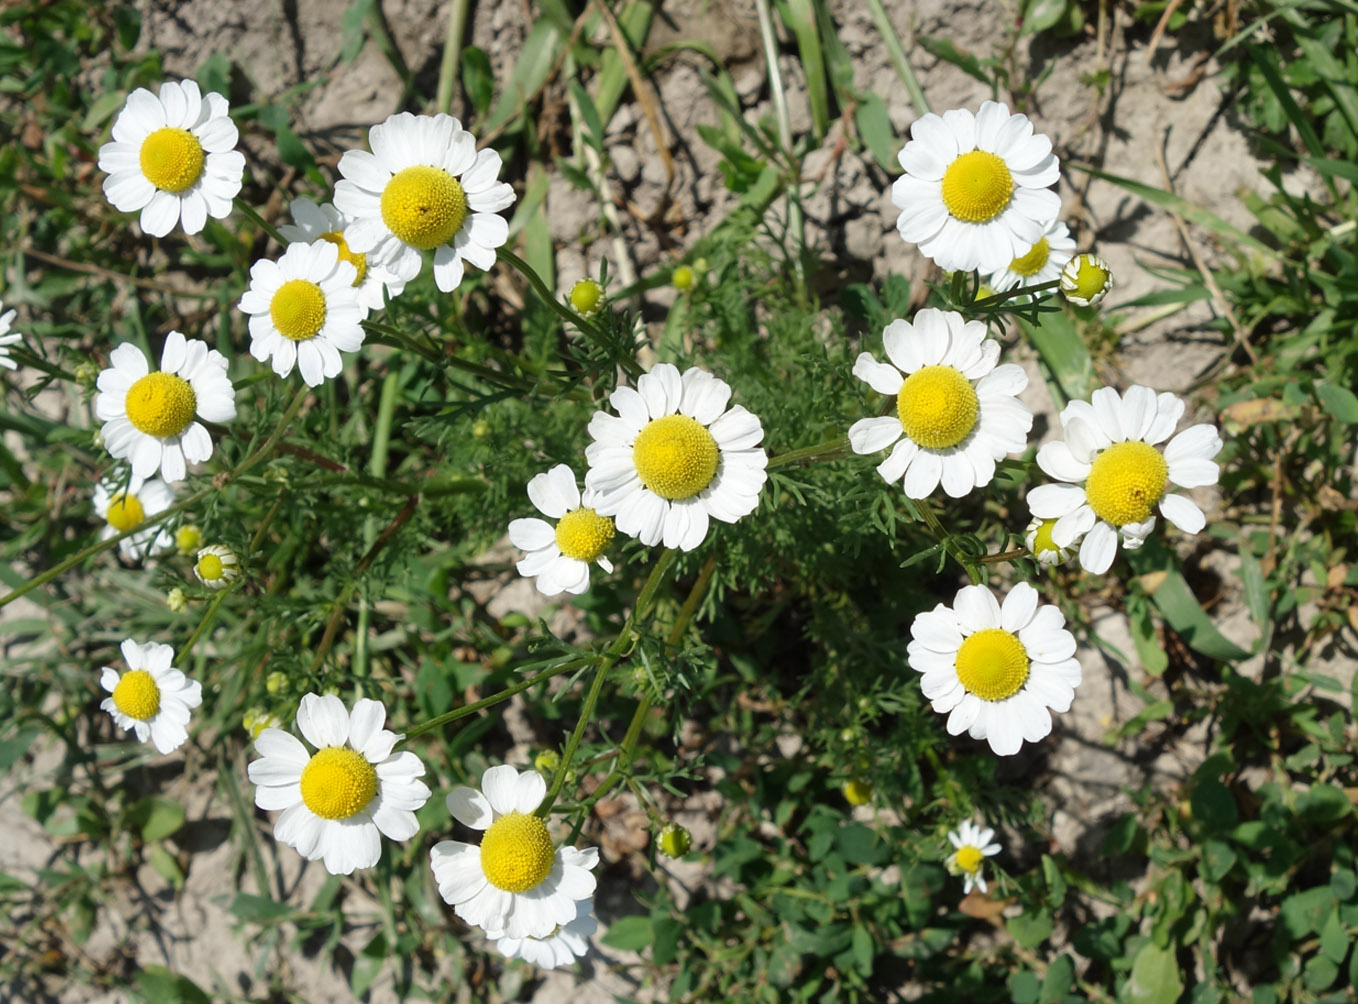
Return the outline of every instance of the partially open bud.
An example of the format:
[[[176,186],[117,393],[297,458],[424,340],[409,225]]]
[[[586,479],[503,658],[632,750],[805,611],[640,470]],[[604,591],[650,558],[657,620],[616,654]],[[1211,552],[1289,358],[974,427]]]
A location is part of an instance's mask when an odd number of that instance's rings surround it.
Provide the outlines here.
[[[224,545],[215,544],[202,549],[198,552],[197,559],[193,569],[195,575],[201,583],[211,589],[223,589],[239,576],[239,560],[236,554]]]
[[[181,613],[186,609],[188,604],[186,595],[181,588],[175,587],[168,592],[165,601],[168,608],[175,613]]]
[[[680,265],[672,271],[671,282],[675,289],[684,292],[692,288],[695,283],[697,275],[694,269],[687,265]]]
[[[196,553],[201,545],[201,531],[196,525],[184,525],[177,530],[175,536],[176,547],[180,555],[188,556]]]
[[[1039,563],[1046,566],[1054,566],[1069,560],[1075,551],[1071,548],[1057,546],[1052,537],[1052,532],[1057,520],[1034,517],[1025,531],[1025,546]]]
[[[691,834],[686,828],[674,823],[670,823],[663,828],[658,839],[657,844],[660,851],[667,856],[673,858],[681,858],[687,854],[691,848]]]
[[[579,314],[585,317],[590,317],[597,313],[604,301],[604,291],[602,286],[595,280],[587,278],[577,281],[571,288],[568,298],[571,307]]]
[[[1098,256],[1091,254],[1082,254],[1073,258],[1063,269],[1060,281],[1060,290],[1067,300],[1079,306],[1091,306],[1100,302],[1114,286],[1113,276],[1106,262]]]

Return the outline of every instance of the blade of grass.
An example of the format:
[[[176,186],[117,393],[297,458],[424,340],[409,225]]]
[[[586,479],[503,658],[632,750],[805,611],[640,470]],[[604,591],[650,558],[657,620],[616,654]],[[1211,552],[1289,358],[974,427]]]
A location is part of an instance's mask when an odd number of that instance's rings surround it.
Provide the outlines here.
[[[814,138],[819,141],[824,137],[829,125],[829,101],[826,83],[825,60],[815,11],[810,0],[778,0],[777,7],[780,18],[796,38],[806,80],[807,96],[811,114]]]
[[[867,0],[867,6],[886,47],[889,56],[900,78],[917,116],[921,116],[930,112],[930,108],[926,98],[881,0]]]
[[[447,114],[451,108],[454,84],[457,73],[469,4],[467,0],[453,0],[449,15],[446,39],[441,59],[435,111]]]

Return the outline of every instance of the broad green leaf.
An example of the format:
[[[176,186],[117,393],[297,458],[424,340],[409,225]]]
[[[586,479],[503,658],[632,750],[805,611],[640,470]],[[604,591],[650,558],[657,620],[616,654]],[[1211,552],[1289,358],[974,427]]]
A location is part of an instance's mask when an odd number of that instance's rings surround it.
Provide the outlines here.
[[[1162,544],[1152,538],[1143,548],[1128,553],[1128,561],[1136,572],[1143,575],[1155,574],[1156,584],[1145,587],[1152,600],[1171,627],[1195,650],[1213,659],[1234,662],[1248,658],[1249,654],[1220,633],[1197,601],[1182,574],[1170,566],[1172,557]]]
[[[1137,953],[1133,961],[1130,977],[1125,988],[1129,1004],[1175,1004],[1183,990],[1183,984],[1174,950],[1159,947],[1148,941]]]
[[[855,109],[855,122],[859,137],[881,166],[886,170],[893,171],[897,169],[895,154],[899,144],[885,104],[878,96],[870,94],[864,96]]]
[[[1053,933],[1053,925],[1050,913],[1044,910],[1036,914],[1024,913],[1007,921],[1007,928],[1016,941],[1025,948],[1034,949]]]
[[[1031,344],[1037,349],[1050,373],[1049,389],[1058,408],[1062,408],[1069,399],[1087,399],[1091,393],[1094,372],[1092,359],[1069,315],[1063,312],[1052,312],[1044,315],[1040,326],[1031,325],[1021,317],[1016,319]]]
[[[624,950],[639,951],[652,943],[654,936],[652,920],[649,916],[635,915],[621,918],[609,926],[600,941],[610,947]]]
[[[510,123],[518,117],[528,102],[545,82],[554,65],[563,41],[562,33],[549,18],[543,17],[538,20],[530,31],[509,78],[501,90],[501,96],[483,127],[489,132]]]
[[[267,924],[291,915],[294,911],[292,907],[265,897],[244,893],[237,893],[230,905],[229,912],[240,919]]]
[[[148,1004],[210,1004],[210,998],[191,980],[162,966],[154,964],[146,964],[137,974],[137,989]]]
[[[1319,931],[1335,904],[1333,892],[1329,885],[1312,888],[1292,895],[1283,901],[1279,909],[1279,920],[1283,928],[1294,941]]]
[[[854,823],[841,827],[836,834],[836,843],[846,862],[852,865],[865,864],[877,864],[884,860],[888,852],[888,848],[878,840],[877,834],[870,828],[861,824]]]
[[[468,45],[461,53],[461,66],[463,87],[472,106],[478,120],[486,115],[493,99],[494,80],[492,67],[485,51],[475,45]]]
[[[182,827],[185,821],[185,812],[178,802],[158,796],[151,796],[136,803],[127,813],[128,822],[140,829],[142,839],[148,842],[161,839],[174,833]]]
[[[1320,383],[1315,385],[1315,390],[1327,412],[1335,419],[1346,424],[1358,424],[1358,396],[1346,388],[1335,384]]]

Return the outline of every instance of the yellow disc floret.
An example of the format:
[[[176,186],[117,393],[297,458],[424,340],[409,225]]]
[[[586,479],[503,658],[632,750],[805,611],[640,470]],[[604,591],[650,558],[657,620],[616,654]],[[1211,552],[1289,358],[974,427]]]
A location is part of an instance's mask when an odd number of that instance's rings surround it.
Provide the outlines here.
[[[207,581],[213,581],[221,578],[224,571],[224,563],[218,555],[211,553],[207,553],[200,556],[196,565],[195,569],[200,579]]]
[[[141,721],[148,721],[158,713],[160,706],[160,690],[151,674],[143,669],[136,669],[123,674],[112,693],[112,701],[119,711],[130,718]]]
[[[1025,278],[1035,275],[1047,264],[1050,256],[1050,246],[1048,241],[1044,236],[1023,256],[1013,259],[1010,265],[1010,271]]]
[[[169,438],[182,434],[192,422],[196,411],[196,396],[190,384],[179,376],[163,372],[152,372],[134,382],[126,396],[125,408],[129,421],[141,432],[157,438]]]
[[[324,325],[327,313],[325,295],[317,284],[307,280],[293,279],[284,283],[273,296],[270,305],[270,315],[275,328],[285,337],[296,342],[305,341],[315,337]]]
[[[693,418],[675,413],[652,421],[637,435],[633,450],[633,461],[643,485],[657,495],[669,500],[687,499],[704,490],[714,478],[720,459],[718,447],[710,432]]]
[[[1060,283],[1061,292],[1070,302],[1082,306],[1091,306],[1100,302],[1114,286],[1113,277],[1107,263],[1098,256],[1091,254],[1081,254],[1067,263],[1062,272]]]
[[[583,507],[565,514],[557,524],[555,530],[555,537],[558,548],[567,557],[586,562],[594,562],[608,546],[616,533],[613,518],[599,515],[591,508]]]
[[[866,804],[873,798],[874,786],[867,780],[855,778],[844,783],[841,789],[845,799],[851,806],[858,806]]]
[[[140,149],[139,160],[142,174],[159,189],[173,193],[179,193],[191,187],[202,175],[205,157],[202,145],[191,132],[178,128],[160,128],[146,137]]]
[[[600,283],[592,279],[585,278],[578,281],[573,285],[569,293],[568,299],[571,306],[577,313],[587,317],[595,314],[603,302],[604,290]]]
[[[1160,452],[1148,444],[1140,441],[1128,441],[1110,446],[1095,458],[1085,486],[1087,500],[1097,517],[1115,526],[1143,522],[1151,516],[1152,508],[1164,497],[1168,472],[1167,464]]]
[[[198,550],[201,544],[201,529],[194,525],[186,525],[178,529],[175,534],[176,548],[179,554],[186,556],[192,554]]]
[[[142,523],[145,517],[144,509],[139,499],[133,495],[121,493],[112,498],[108,505],[106,516],[107,523],[119,532],[125,532],[134,528]]]
[[[921,368],[906,379],[898,393],[897,410],[905,434],[918,445],[931,449],[947,449],[962,441],[975,427],[979,411],[978,397],[972,385],[961,372],[950,366],[933,365]]]
[[[1022,688],[1029,675],[1029,659],[1025,648],[1016,635],[1001,629],[985,629],[968,636],[959,648],[956,658],[956,668],[959,680],[968,691],[986,701],[1001,701],[1013,696]]]
[[[971,845],[967,845],[958,849],[954,856],[954,863],[958,869],[974,875],[978,870],[983,860],[983,855],[980,849]]]
[[[973,150],[957,157],[946,170],[941,182],[942,200],[949,213],[954,217],[965,222],[974,223],[988,222],[1000,214],[1009,203],[1014,187],[1011,174],[1003,159],[995,154],[979,150]]]
[[[427,166],[413,166],[400,171],[387,184],[381,197],[381,212],[385,224],[398,239],[421,250],[429,250],[449,242],[462,227],[469,211],[465,193],[459,181],[443,169]]]
[[[485,833],[480,846],[480,864],[486,879],[498,889],[519,894],[534,888],[546,879],[553,866],[555,851],[545,823],[540,817],[512,811],[496,820]]]
[[[350,249],[342,233],[337,231],[321,234],[321,239],[336,245],[338,252],[338,259],[351,264],[355,267],[357,274],[352,286],[360,286],[365,278],[367,269],[366,254],[354,252]]]
[[[346,746],[330,746],[321,749],[311,757],[301,774],[300,789],[303,802],[315,815],[324,819],[335,820],[348,818],[362,811],[376,796],[378,784],[375,768],[358,752]]]

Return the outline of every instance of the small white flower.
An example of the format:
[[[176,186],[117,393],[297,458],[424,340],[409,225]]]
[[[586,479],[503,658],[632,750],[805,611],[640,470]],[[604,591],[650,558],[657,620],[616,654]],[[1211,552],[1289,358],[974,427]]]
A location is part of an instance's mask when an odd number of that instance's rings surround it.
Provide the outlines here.
[[[124,730],[134,730],[139,741],[151,741],[160,753],[167,754],[180,747],[187,739],[191,710],[201,705],[201,685],[187,678],[183,672],[172,666],[174,651],[170,646],[154,642],[139,644],[129,638],[121,643],[121,651],[128,670],[121,675],[111,667],[102,667],[101,686],[112,695],[102,701],[100,708],[109,713],[117,726]]]
[[[202,462],[210,459],[214,446],[206,429],[195,417],[211,422],[228,422],[236,417],[234,390],[227,374],[227,359],[200,340],[188,340],[180,333],[172,330],[165,340],[159,372],[150,372],[146,356],[134,345],[125,342],[110,353],[111,366],[98,374],[95,413],[105,423],[101,430],[104,444],[113,458],[129,458],[135,477],[148,478],[159,469],[164,480],[171,483],[185,479],[187,462]]]
[[[193,568],[195,577],[204,585],[211,589],[217,590],[225,588],[238,578],[240,573],[238,556],[230,548],[220,544],[213,544],[198,550]]]
[[[545,938],[511,938],[500,932],[487,931],[486,936],[495,942],[496,948],[507,958],[519,957],[544,969],[553,969],[573,963],[577,957],[584,957],[590,949],[589,937],[597,931],[598,923],[593,914],[593,900],[586,899],[576,902],[576,918],[565,925],[559,926]]]
[[[578,919],[578,902],[591,900],[597,883],[591,871],[598,863],[598,849],[579,850],[572,847],[555,847],[544,820],[534,814],[547,792],[542,776],[530,770],[521,774],[510,765],[498,765],[483,772],[480,791],[464,786],[456,787],[445,799],[453,818],[469,828],[485,831],[479,846],[451,840],[439,842],[431,851],[431,865],[441,895],[462,919],[501,939],[549,939],[555,930]]]
[[[1053,519],[1044,519],[1035,516],[1030,522],[1025,532],[1025,545],[1030,554],[1043,566],[1053,566],[1061,564],[1070,559],[1074,552],[1070,547],[1062,547],[1055,544],[1052,538],[1052,532],[1057,521]]]
[[[144,480],[133,475],[125,490],[117,480],[104,480],[95,487],[93,504],[97,515],[106,521],[100,539],[108,539],[133,529],[145,522],[147,518],[161,513],[173,504],[173,489],[159,480]],[[174,548],[174,535],[162,526],[150,528],[123,539],[119,545],[120,553],[129,561],[138,562],[149,556]]]
[[[359,302],[355,266],[339,257],[338,245],[319,238],[311,244],[291,243],[277,262],[261,259],[251,267],[251,284],[239,302],[240,309],[249,315],[250,354],[262,363],[271,360],[275,374],[285,378],[296,364],[306,385],[313,387],[340,374],[343,366],[339,351],[354,352],[364,343],[362,323],[368,312]]]
[[[1046,228],[1041,238],[1025,253],[1016,257],[1007,265],[993,272],[988,283],[997,292],[1005,292],[1019,286],[1027,287],[1040,285],[1061,278],[1063,269],[1074,255],[1076,244],[1064,222],[1053,220]]]
[[[1206,515],[1186,496],[1167,492],[1168,484],[1189,489],[1218,483],[1219,467],[1213,460],[1224,444],[1212,424],[1196,424],[1177,434],[1162,451],[1156,447],[1171,436],[1184,412],[1185,402],[1170,392],[1160,394],[1140,385],[1129,388],[1123,396],[1109,386],[1094,391],[1090,402],[1071,401],[1060,416],[1066,439],[1045,444],[1036,455],[1041,470],[1064,484],[1045,484],[1028,492],[1028,503],[1034,516],[1056,520],[1051,539],[1057,547],[1068,547],[1081,538],[1079,562],[1086,571],[1100,575],[1112,565],[1120,536],[1125,549],[1139,548],[1156,525],[1155,510],[1188,535],[1202,531]]]
[[[352,251],[367,254],[370,262],[384,265],[404,283],[414,279],[420,272],[422,251],[434,250],[434,279],[440,291],[451,292],[463,279],[464,261],[486,271],[496,262],[495,250],[508,240],[508,221],[497,214],[514,203],[513,188],[497,180],[502,161],[492,149],[476,150],[474,137],[462,128],[459,120],[446,115],[418,116],[402,112],[369,129],[371,152],[347,151],[337,165],[343,179],[336,184],[334,204],[350,221],[343,235]]]
[[[1052,721],[1048,707],[1060,713],[1068,711],[1082,676],[1073,635],[1064,629],[1065,618],[1056,606],[1039,604],[1037,591],[1027,583],[1019,583],[1008,593],[1002,607],[988,588],[974,584],[960,589],[951,608],[942,604],[915,617],[907,650],[910,667],[922,674],[921,689],[936,712],[950,714],[945,727],[951,736],[967,731],[973,739],[986,740],[995,754],[1005,756],[1017,753],[1024,741],[1037,742],[1051,733]]]
[[[739,405],[727,409],[731,387],[702,369],[692,368],[682,374],[671,364],[659,364],[638,379],[637,388],[618,387],[609,398],[618,416],[602,411],[594,413],[587,430],[594,441],[587,449],[586,485],[597,493],[597,513],[614,517],[618,529],[650,546],[662,542],[666,548],[694,549],[707,537],[710,517],[732,524],[755,510],[766,478],[767,455],[759,445],[765,433],[758,418]]]
[[[388,297],[395,298],[403,292],[406,283],[381,264],[369,261],[367,255],[352,251],[344,237],[344,230],[351,221],[330,203],[318,205],[309,199],[299,198],[292,201],[290,208],[294,224],[279,225],[278,232],[286,241],[308,243],[323,239],[336,245],[340,260],[352,264],[358,272],[355,281],[359,304],[371,311],[381,309],[384,305],[383,287]]]
[[[965,108],[921,116],[911,127],[911,138],[897,158],[906,173],[892,184],[892,201],[901,211],[897,225],[900,235],[945,270],[994,272],[1029,251],[1060,213],[1060,198],[1048,188],[1059,179],[1059,163],[1046,136],[1036,133],[1026,115],[1011,115],[1007,105],[986,100],[975,115]]]
[[[208,216],[222,220],[230,214],[233,200],[240,190],[245,163],[244,155],[234,149],[239,137],[225,98],[213,92],[203,96],[194,80],[162,82],[158,97],[145,88],[134,89],[112,127],[112,141],[99,149],[98,167],[109,174],[102,185],[107,198],[120,212],[140,211],[141,229],[155,238],[168,234],[181,219],[185,234],[200,233]]]
[[[1001,849],[1001,844],[993,842],[994,828],[983,828],[965,820],[957,830],[948,833],[948,839],[955,851],[947,860],[946,865],[951,874],[964,875],[964,894],[969,895],[975,887],[984,895],[989,889],[981,870],[984,858],[996,855]]]
[[[17,311],[11,309],[0,314],[0,367],[12,370],[17,369],[17,365],[11,357],[9,346],[20,343],[23,337],[20,333],[10,333],[12,323]],[[0,301],[0,311],[3,311],[3,301]]]
[[[913,323],[897,319],[883,330],[883,343],[891,365],[878,362],[870,353],[861,353],[853,366],[853,374],[880,393],[897,396],[897,415],[858,420],[849,430],[850,444],[857,454],[873,453],[895,444],[893,451],[876,469],[889,484],[901,480],[907,497],[925,499],[941,483],[947,495],[958,498],[993,480],[996,460],[1024,451],[1033,419],[1030,411],[1016,396],[1027,387],[1027,376],[1017,364],[997,365],[1000,343],[986,337],[984,323],[966,320],[957,312],[928,308],[917,311]]]
[[[255,738],[254,747],[261,758],[249,763],[248,776],[256,785],[255,804],[266,811],[283,810],[273,830],[277,840],[295,848],[307,860],[321,860],[330,874],[351,874],[355,869],[375,866],[381,856],[381,834],[392,840],[407,841],[419,831],[415,813],[428,799],[431,791],[420,779],[426,770],[414,752],[391,753],[394,744],[403,737],[384,728],[385,710],[379,701],[359,698],[350,713],[338,697],[311,693],[301,699],[295,725],[317,752],[312,755],[298,738],[283,729],[267,727]]]
[[[557,522],[555,526],[536,518],[513,519],[507,529],[513,545],[528,553],[517,565],[518,572],[525,577],[537,576],[536,587],[543,595],[554,596],[564,591],[579,595],[588,589],[590,563],[595,562],[606,573],[613,572],[613,565],[603,554],[615,534],[613,519],[595,512],[596,493],[587,487],[582,498],[573,472],[568,465],[560,464],[530,480],[526,490],[537,510]]]

